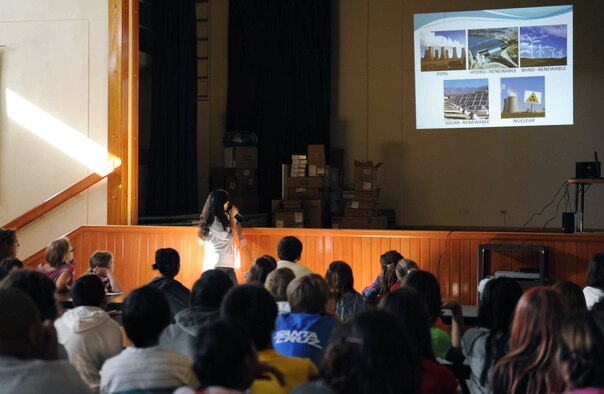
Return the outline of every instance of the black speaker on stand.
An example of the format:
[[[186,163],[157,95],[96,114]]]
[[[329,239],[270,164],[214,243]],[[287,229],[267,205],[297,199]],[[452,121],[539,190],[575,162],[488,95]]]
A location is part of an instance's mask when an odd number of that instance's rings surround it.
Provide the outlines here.
[[[563,212],[562,215],[562,228],[564,233],[575,233],[576,231],[576,213],[574,212]]]

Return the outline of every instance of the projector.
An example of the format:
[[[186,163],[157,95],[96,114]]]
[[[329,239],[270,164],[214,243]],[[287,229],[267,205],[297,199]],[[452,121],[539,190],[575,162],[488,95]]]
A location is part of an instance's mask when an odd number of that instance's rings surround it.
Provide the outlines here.
[[[599,178],[601,173],[600,170],[600,161],[596,162],[576,162],[576,178],[578,179],[595,178]]]

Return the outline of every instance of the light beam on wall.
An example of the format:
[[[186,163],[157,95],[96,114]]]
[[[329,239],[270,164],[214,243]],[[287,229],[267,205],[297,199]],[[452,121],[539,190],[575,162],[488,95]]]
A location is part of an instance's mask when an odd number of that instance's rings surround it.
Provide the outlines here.
[[[121,165],[121,160],[108,152],[106,148],[88,138],[78,131],[32,103],[10,89],[6,89],[7,114],[9,118],[27,130],[39,137],[64,153],[82,164],[92,171],[104,177]]]

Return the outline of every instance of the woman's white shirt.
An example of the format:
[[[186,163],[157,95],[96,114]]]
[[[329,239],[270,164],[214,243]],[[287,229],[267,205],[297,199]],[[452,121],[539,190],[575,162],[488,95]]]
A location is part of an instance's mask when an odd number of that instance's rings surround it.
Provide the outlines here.
[[[216,217],[215,219],[209,228],[209,234],[204,244],[205,254],[203,268],[204,271],[218,267],[235,268],[234,258],[233,237],[233,233],[228,227],[226,230]]]

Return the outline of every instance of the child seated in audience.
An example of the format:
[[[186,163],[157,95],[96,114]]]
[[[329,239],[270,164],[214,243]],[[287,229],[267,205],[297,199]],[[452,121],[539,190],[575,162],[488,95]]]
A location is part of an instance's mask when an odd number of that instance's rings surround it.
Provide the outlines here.
[[[54,323],[57,333],[59,343],[65,346],[68,354],[70,363],[74,366],[82,378],[95,393],[99,391],[100,378],[99,371],[106,360],[120,353],[122,349],[122,335],[120,327],[103,309],[106,305],[104,288],[100,279],[92,274],[82,277],[75,282],[71,289],[71,294],[75,308],[68,310]]]
[[[315,365],[307,358],[290,357],[278,354],[272,347],[272,333],[275,327],[275,321],[278,315],[276,303],[268,291],[259,285],[243,285],[232,289],[225,298],[221,308],[221,316],[226,319],[238,320],[250,333],[258,354],[259,361],[278,369],[283,375],[287,384],[283,385],[275,378],[255,380],[251,387],[251,394],[278,393],[287,394],[293,386],[307,382],[312,378],[318,375],[318,371]]]
[[[270,272],[265,283],[265,288],[270,292],[277,304],[279,314],[292,312],[287,298],[287,287],[296,277],[294,272],[288,268],[280,268]]]
[[[19,247],[20,247],[15,229],[10,229],[0,228],[0,261],[8,258],[12,259],[16,259]]]
[[[330,264],[326,273],[325,278],[330,290],[330,298],[335,301],[335,311],[341,321],[348,322],[365,310],[365,303],[362,297],[354,288],[354,281],[352,269],[345,261],[335,261]]]
[[[446,367],[440,364],[436,361],[432,347],[430,332],[430,326],[426,309],[424,303],[415,290],[408,288],[402,288],[388,294],[380,305],[380,309],[384,310],[394,316],[398,321],[407,331],[411,343],[415,345],[419,351],[422,373],[421,392],[425,394],[455,394],[457,391],[457,381],[455,375]]]
[[[278,316],[273,336],[273,345],[275,350],[282,355],[309,358],[318,366],[321,362],[324,350],[332,331],[338,324],[334,318],[326,314],[326,305],[329,295],[329,289],[324,279],[319,274],[308,274],[296,278],[287,286],[287,296],[291,309],[291,313],[282,314]]]
[[[177,313],[175,317],[175,322],[165,329],[160,338],[160,344],[163,348],[172,350],[188,356],[192,359],[194,358],[194,344],[196,336],[201,326],[211,323],[219,318],[221,302],[228,291],[234,284],[225,271],[214,269],[205,271],[195,283],[192,289],[190,302],[191,306]]]
[[[396,265],[395,270],[396,282],[390,286],[390,291],[394,291],[400,288],[403,280],[406,275],[412,270],[419,270],[419,266],[413,260],[409,259],[401,259]]]
[[[109,359],[104,364],[101,371],[101,393],[105,394],[118,393],[138,393],[142,392],[153,393],[169,393],[181,386],[190,386],[195,387],[199,384],[192,372],[192,362],[190,358],[174,351],[164,349],[159,346],[159,338],[161,333],[170,324],[170,308],[166,298],[160,290],[147,286],[135,290],[129,294],[123,305],[122,314],[123,324],[127,335],[134,345],[123,350],[119,355]]]
[[[118,279],[113,275],[114,267],[114,259],[112,254],[107,251],[95,251],[91,256],[89,260],[90,269],[87,273],[98,276],[101,280],[107,293],[117,293],[122,292],[122,287]]]
[[[604,253],[596,253],[592,258],[589,263],[586,276],[586,282],[587,286],[583,289],[587,307],[590,310],[595,303],[604,298]]]
[[[5,258],[4,260],[0,261],[0,281],[4,279],[8,274],[14,270],[20,269],[23,268],[23,263],[19,260],[15,258]]]
[[[604,394],[604,320],[596,318],[593,313],[581,312],[569,317],[562,326],[560,339],[560,357],[563,373],[567,387],[566,393],[581,394]]]
[[[404,258],[397,250],[391,250],[386,252],[380,256],[380,264],[382,271],[375,279],[372,284],[366,287],[362,292],[362,294],[366,301],[371,302],[376,302],[390,291],[390,287],[395,282],[391,279],[395,277],[395,268],[397,263]]]
[[[363,313],[350,322],[336,329],[325,352],[325,358],[321,368],[321,377],[319,381],[299,386],[292,390],[291,394],[375,393],[385,394],[414,393],[420,392],[421,378],[420,360],[416,349],[411,342],[406,330],[398,324],[397,320],[387,312],[379,310],[371,310]]]
[[[73,276],[75,272],[75,261],[73,255],[74,251],[67,236],[52,242],[47,248],[45,254],[46,263],[38,265],[37,269],[55,282],[57,291],[60,292],[67,292],[73,281]]]
[[[558,356],[559,348],[559,341],[562,324],[568,314],[566,305],[557,291],[550,288],[540,287],[528,289],[521,297],[517,305],[511,331],[508,354],[502,357],[494,367],[490,385],[491,392],[495,394],[548,393],[558,393],[564,390],[565,384],[560,361]]]
[[[511,278],[490,278],[479,296],[479,310],[478,315],[479,327],[467,329],[462,338],[462,350],[467,362],[471,369],[470,382],[470,392],[475,393],[487,393],[489,380],[494,365],[503,355],[507,354],[510,328],[516,305],[523,293],[519,283]]]
[[[254,260],[254,261],[247,275],[246,283],[251,284],[255,284],[264,285],[264,284],[269,273],[275,270],[277,265],[276,261],[272,256],[268,255],[264,255]]]
[[[1,288],[0,296],[0,393],[49,393],[78,394],[91,393],[89,389],[79,376],[75,369],[65,360],[57,361],[56,335],[51,322],[42,323],[36,306],[27,294],[16,288]]]
[[[563,299],[566,303],[571,314],[583,312],[587,311],[587,307],[586,302],[584,295],[580,286],[573,282],[569,281],[559,281],[551,287],[561,293]]]
[[[169,303],[171,314],[171,321],[174,322],[174,317],[176,314],[189,306],[190,291],[178,281],[173,278],[180,272],[180,257],[177,251],[171,248],[163,248],[157,250],[155,254],[155,264],[152,265],[152,269],[160,271],[161,276],[155,278],[146,285],[156,288],[163,292]]]

